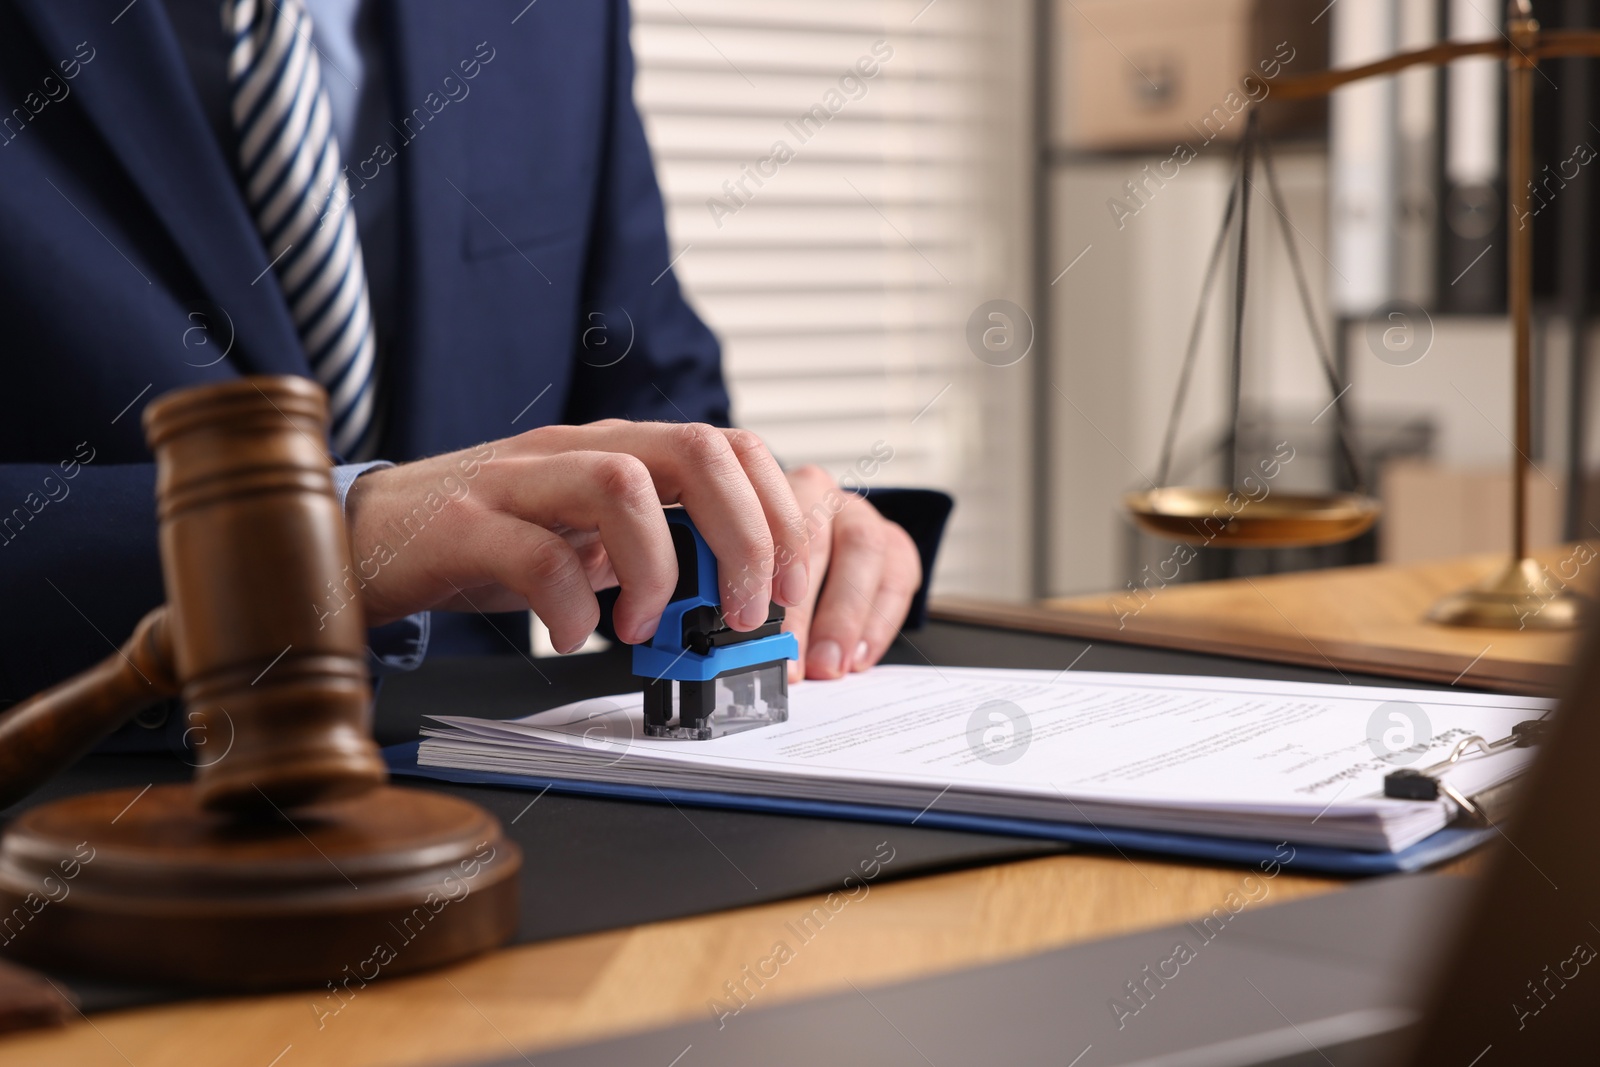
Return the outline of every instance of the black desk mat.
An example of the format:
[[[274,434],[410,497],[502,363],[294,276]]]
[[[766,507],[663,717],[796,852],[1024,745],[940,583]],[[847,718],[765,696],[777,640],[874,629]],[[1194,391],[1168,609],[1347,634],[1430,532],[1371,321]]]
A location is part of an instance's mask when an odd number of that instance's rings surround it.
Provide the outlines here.
[[[710,810],[407,779],[405,784],[454,794],[477,802],[493,813],[525,852],[518,944],[539,941],[759,904],[834,890],[887,840],[895,853],[882,881],[1069,851],[1069,845],[1035,839],[764,813]],[[431,660],[417,671],[383,680],[374,729],[380,745],[414,740],[427,714],[460,714],[509,719],[582,698],[636,689],[626,649],[558,660],[503,657]],[[898,642],[887,659],[897,663],[1116,671],[1404,685],[1385,679],[1225,658],[935,622]],[[173,755],[91,755],[4,816],[39,803],[88,791],[186,780],[190,769]],[[183,991],[99,984],[63,977],[90,1012],[191,997]]]

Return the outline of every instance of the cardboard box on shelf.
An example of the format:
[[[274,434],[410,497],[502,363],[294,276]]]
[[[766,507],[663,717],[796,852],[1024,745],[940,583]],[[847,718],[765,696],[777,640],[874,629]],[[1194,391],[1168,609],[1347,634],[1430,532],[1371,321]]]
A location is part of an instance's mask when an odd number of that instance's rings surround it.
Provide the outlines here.
[[[1511,477],[1509,467],[1467,468],[1447,466],[1429,461],[1404,459],[1386,463],[1381,473],[1379,493],[1384,508],[1379,527],[1379,559],[1386,563],[1402,563],[1511,550]],[[1564,500],[1564,479],[1549,471],[1553,484],[1537,471],[1530,471],[1528,482],[1528,543],[1531,551],[1560,543]],[[1588,499],[1595,500],[1594,488],[1591,484]]]
[[[1327,18],[1316,20],[1319,4],[1300,0],[1059,0],[1055,13],[1056,49],[1053,140],[1057,147],[1078,150],[1174,149],[1183,144],[1196,153],[1212,141],[1235,142],[1242,134],[1247,106],[1271,98],[1273,83],[1285,77],[1314,73],[1327,67]],[[1326,124],[1324,103],[1267,104],[1262,118],[1269,133],[1305,132]]]

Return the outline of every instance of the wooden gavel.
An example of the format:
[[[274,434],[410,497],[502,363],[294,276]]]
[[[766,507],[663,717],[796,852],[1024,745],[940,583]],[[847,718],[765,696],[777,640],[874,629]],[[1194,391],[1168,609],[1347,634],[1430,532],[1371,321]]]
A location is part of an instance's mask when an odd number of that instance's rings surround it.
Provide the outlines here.
[[[314,609],[348,574],[349,550],[321,441],[327,406],[322,391],[306,378],[252,378],[165,395],[150,403],[143,416],[148,441],[156,457],[160,551],[168,602],[147,614],[123,647],[86,672],[38,695],[0,715],[0,808],[26,796],[142,709],[179,694],[200,737],[233,739],[231,756],[198,767],[195,784],[202,807],[221,810],[263,807],[268,800],[282,807],[361,792],[383,783],[387,774],[368,732],[370,694],[360,611],[320,614]]]
[[[326,395],[306,378],[243,378],[166,394],[147,406],[143,425],[157,464],[156,496],[166,603],[145,616],[123,647],[98,665],[0,714],[0,807],[22,799],[144,708],[177,695],[199,736],[228,740],[225,756],[198,765],[193,784],[75,796],[23,812],[0,839],[0,915],[12,913],[73,870],[72,892],[37,912],[0,952],[54,970],[219,987],[263,987],[331,980],[403,929],[426,928],[427,942],[407,940],[382,972],[390,975],[459,958],[505,941],[515,925],[520,854],[487,812],[445,794],[393,788],[370,732],[371,697],[362,614],[321,608],[349,573],[350,551],[324,445]]]

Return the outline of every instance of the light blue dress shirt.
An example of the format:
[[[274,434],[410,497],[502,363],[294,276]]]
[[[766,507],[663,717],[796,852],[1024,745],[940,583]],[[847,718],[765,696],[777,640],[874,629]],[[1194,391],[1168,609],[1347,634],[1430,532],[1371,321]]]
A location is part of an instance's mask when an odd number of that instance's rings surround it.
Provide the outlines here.
[[[319,54],[322,82],[328,94],[333,128],[345,169],[352,174],[361,174],[360,163],[372,156],[378,144],[394,140],[388,124],[391,112],[381,5],[371,0],[304,0],[313,22],[313,41]],[[396,302],[399,287],[398,188],[396,168],[385,168],[373,179],[350,183],[381,358],[392,345],[392,336],[398,327]]]

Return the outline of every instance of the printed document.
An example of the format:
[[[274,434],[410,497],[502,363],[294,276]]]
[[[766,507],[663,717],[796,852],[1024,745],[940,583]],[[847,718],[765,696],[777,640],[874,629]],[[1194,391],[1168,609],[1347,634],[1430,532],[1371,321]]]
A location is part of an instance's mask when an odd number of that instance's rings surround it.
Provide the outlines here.
[[[1398,689],[1233,678],[973,668],[883,666],[836,681],[807,681],[790,687],[789,721],[703,742],[645,738],[640,693],[583,701],[506,722],[439,714],[425,730],[418,761],[424,765],[523,775],[535,780],[613,783],[676,791],[814,800],[1390,851],[1402,850],[1445,826],[1457,812],[1452,802],[1385,799],[1384,775],[1403,766],[1421,769],[1443,760],[1460,740],[1476,735],[1491,742],[1507,736],[1516,723],[1543,716],[1553,705],[1547,700],[1442,690]],[[1487,755],[1468,750],[1443,778],[1468,797],[1524,771],[1535,750],[1513,748]]]

